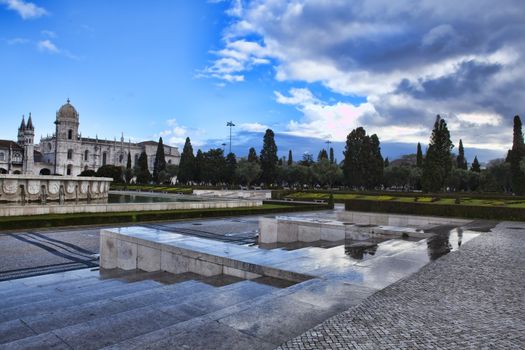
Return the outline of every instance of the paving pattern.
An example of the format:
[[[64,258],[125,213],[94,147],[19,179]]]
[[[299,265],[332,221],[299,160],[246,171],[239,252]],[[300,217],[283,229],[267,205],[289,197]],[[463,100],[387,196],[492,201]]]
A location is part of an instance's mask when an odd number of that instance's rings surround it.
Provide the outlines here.
[[[288,341],[278,348],[283,350],[300,349],[525,349],[525,223],[501,222],[490,232],[468,242],[457,251],[447,255],[426,266],[416,273],[375,293],[359,304],[329,319],[298,337]]]

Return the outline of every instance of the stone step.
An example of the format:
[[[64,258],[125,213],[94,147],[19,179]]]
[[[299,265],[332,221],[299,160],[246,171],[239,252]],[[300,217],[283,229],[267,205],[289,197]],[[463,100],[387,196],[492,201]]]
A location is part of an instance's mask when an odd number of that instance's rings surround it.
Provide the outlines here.
[[[96,349],[113,344],[181,322],[207,314],[257,297],[275,290],[277,288],[248,281],[238,283],[193,294],[189,291],[179,297],[170,298],[167,294],[164,299],[154,304],[98,318],[85,322],[58,329],[42,334],[15,341],[4,345],[7,349],[14,348],[29,348],[37,344],[44,339],[51,339],[53,334],[61,339],[73,349]]]
[[[62,292],[55,297],[50,299],[40,300],[33,301],[22,305],[17,305],[3,309],[0,315],[0,322],[11,320],[24,316],[36,314],[59,308],[75,305],[79,305],[98,300],[101,300],[131,293],[138,291],[157,288],[163,284],[156,282],[148,280],[129,284],[124,284],[117,282],[117,284],[109,287],[100,289],[96,288],[89,289],[77,294],[72,295]]]
[[[85,278],[97,276],[99,275],[99,271],[95,269],[91,268],[82,269],[76,270],[59,273],[47,274],[38,276],[12,280],[0,283],[0,292],[14,288],[22,288],[30,286],[38,286],[42,287],[48,285],[64,281],[69,281],[85,279]]]
[[[33,315],[24,316],[19,319],[4,322],[0,324],[0,343],[17,340],[30,336],[88,321],[98,318],[123,312],[161,302],[168,302],[188,294],[193,294],[216,289],[206,284],[196,281],[186,281],[181,283],[136,292],[112,298],[92,302],[80,305],[75,305]]]

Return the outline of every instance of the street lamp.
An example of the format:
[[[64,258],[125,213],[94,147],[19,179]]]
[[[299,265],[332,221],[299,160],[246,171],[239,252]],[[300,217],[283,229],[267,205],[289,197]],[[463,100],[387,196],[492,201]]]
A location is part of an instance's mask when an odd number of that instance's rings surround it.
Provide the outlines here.
[[[236,126],[235,125],[232,121],[228,121],[230,122],[227,122],[227,125],[230,129],[229,147],[229,153],[231,153],[232,134],[232,127]]]

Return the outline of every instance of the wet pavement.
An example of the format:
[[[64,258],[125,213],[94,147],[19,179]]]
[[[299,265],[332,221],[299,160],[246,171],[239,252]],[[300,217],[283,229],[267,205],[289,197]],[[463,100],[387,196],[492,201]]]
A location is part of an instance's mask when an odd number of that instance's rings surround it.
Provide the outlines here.
[[[458,247],[461,241],[461,249],[441,257],[413,274],[375,293],[356,306],[329,319],[298,337],[284,343],[278,349],[484,349],[525,349],[525,317],[523,310],[525,303],[525,253],[525,223],[502,222],[491,230],[467,242],[463,241],[466,233],[453,232],[449,240],[440,237],[427,243],[433,252],[426,255],[432,261],[441,253]],[[473,222],[469,229],[490,229],[491,223]]]

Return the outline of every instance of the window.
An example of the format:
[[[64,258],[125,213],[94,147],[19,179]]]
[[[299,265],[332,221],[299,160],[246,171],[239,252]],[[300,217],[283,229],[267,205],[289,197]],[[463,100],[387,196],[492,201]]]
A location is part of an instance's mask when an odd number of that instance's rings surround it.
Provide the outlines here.
[[[84,161],[88,161],[89,151],[87,150],[85,150],[84,155]]]
[[[72,165],[68,165],[67,170],[67,175],[72,175]]]
[[[73,139],[73,130],[69,129],[68,132],[68,139],[71,140]]]
[[[106,165],[107,159],[107,153],[105,152],[103,152],[102,159],[102,164],[103,166]]]
[[[70,160],[73,158],[73,150],[71,149],[69,149],[67,153],[67,159]]]
[[[51,151],[53,147],[52,144],[53,143],[49,143],[47,144],[48,150],[49,151]]]
[[[121,154],[119,156],[119,163],[122,163],[123,161],[124,156],[125,155]]]
[[[134,165],[137,165],[138,164],[138,160],[139,156],[140,155],[136,154],[134,156]]]
[[[0,152],[0,161],[5,161],[5,154],[2,152]]]

